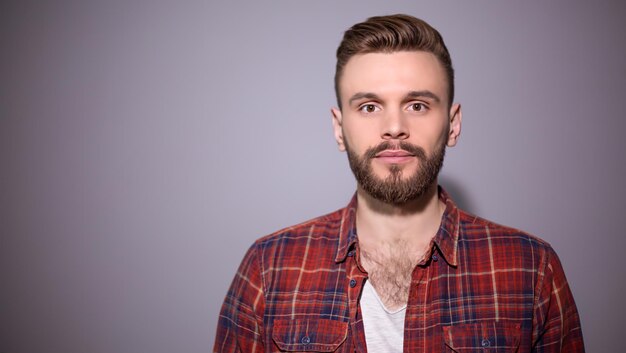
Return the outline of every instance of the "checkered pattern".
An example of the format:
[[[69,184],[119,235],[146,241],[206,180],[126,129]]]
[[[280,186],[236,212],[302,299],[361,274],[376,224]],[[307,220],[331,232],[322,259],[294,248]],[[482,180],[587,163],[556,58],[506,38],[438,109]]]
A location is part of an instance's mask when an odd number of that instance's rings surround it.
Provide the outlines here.
[[[583,339],[577,310],[558,257],[546,242],[520,231],[498,225],[460,211],[441,188],[439,193],[446,206],[441,225],[428,255],[414,270],[405,320],[404,352],[584,352]],[[359,266],[359,251],[355,225],[356,196],[346,208],[259,239],[247,252],[228,291],[220,313],[214,352],[272,352],[295,351],[337,352],[367,352],[358,298],[368,274]]]

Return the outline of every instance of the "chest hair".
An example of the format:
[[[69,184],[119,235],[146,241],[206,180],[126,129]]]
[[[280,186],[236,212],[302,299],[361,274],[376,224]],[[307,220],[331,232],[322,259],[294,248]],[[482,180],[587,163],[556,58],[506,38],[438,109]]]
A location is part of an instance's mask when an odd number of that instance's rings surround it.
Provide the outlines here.
[[[417,254],[404,242],[389,243],[372,250],[361,250],[361,262],[364,268],[369,273],[369,281],[376,291],[386,308],[390,310],[395,310],[407,304],[411,280],[411,276],[414,268],[423,256],[425,251]]]

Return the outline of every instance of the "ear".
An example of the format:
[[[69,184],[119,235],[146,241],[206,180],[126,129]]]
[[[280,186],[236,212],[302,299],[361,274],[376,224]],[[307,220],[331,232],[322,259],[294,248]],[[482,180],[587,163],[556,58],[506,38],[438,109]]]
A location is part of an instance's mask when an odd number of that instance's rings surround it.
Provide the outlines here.
[[[340,109],[334,107],[331,108],[333,128],[334,134],[335,139],[338,145],[339,150],[343,152],[346,150],[344,140],[342,125],[342,113]]]
[[[460,136],[461,131],[462,115],[461,105],[457,103],[450,107],[449,120],[450,128],[447,143],[447,147],[452,147],[456,145]]]

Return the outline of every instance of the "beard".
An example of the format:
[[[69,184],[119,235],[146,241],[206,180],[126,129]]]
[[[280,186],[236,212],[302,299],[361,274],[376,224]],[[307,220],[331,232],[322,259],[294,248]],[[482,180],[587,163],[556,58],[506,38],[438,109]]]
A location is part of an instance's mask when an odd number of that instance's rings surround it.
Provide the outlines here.
[[[427,157],[423,148],[404,141],[393,143],[386,141],[365,151],[362,157],[358,156],[356,152],[349,147],[348,143],[344,140],[350,166],[359,186],[375,199],[390,205],[400,206],[417,199],[424,195],[429,188],[436,180],[443,163],[445,152],[445,142],[436,148],[431,156]],[[388,149],[400,149],[412,154],[418,159],[419,163],[416,172],[404,178],[404,172],[401,166],[393,164],[389,167],[389,175],[383,179],[375,175],[372,166],[372,160],[379,153]]]

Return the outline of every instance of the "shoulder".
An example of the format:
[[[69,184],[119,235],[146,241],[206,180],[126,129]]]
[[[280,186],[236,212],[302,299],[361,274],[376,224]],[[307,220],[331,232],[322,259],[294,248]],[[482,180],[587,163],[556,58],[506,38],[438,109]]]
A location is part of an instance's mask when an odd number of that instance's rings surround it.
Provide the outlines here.
[[[297,241],[311,237],[317,238],[332,235],[337,235],[342,222],[342,215],[345,209],[340,209],[333,212],[281,229],[260,238],[255,241],[254,246],[261,247],[270,247],[274,244],[286,241]]]
[[[490,246],[493,250],[500,252],[509,253],[514,256],[519,253],[533,255],[540,255],[545,258],[553,255],[554,251],[551,245],[543,239],[537,236],[518,229],[500,224],[468,213],[460,210],[459,221],[459,243],[466,242],[470,246],[470,244]]]
[[[337,251],[341,231],[344,226],[346,208],[342,208],[333,212],[306,221],[298,224],[281,229],[258,239],[254,242],[250,250],[256,253],[256,255],[262,263],[270,260],[274,262],[280,261],[285,262],[296,261],[306,253],[313,253],[316,255],[329,253]],[[336,254],[332,253],[332,257]]]
[[[344,217],[344,208],[329,214],[306,221],[299,224],[282,229],[256,240],[248,252],[248,256],[254,258],[254,270],[258,274],[264,293],[271,295],[278,293],[292,293],[294,288],[302,284],[301,291],[305,291],[305,288],[323,287],[330,277],[339,276],[341,265],[335,261],[341,241],[341,237]],[[276,298],[267,300],[274,303]]]

